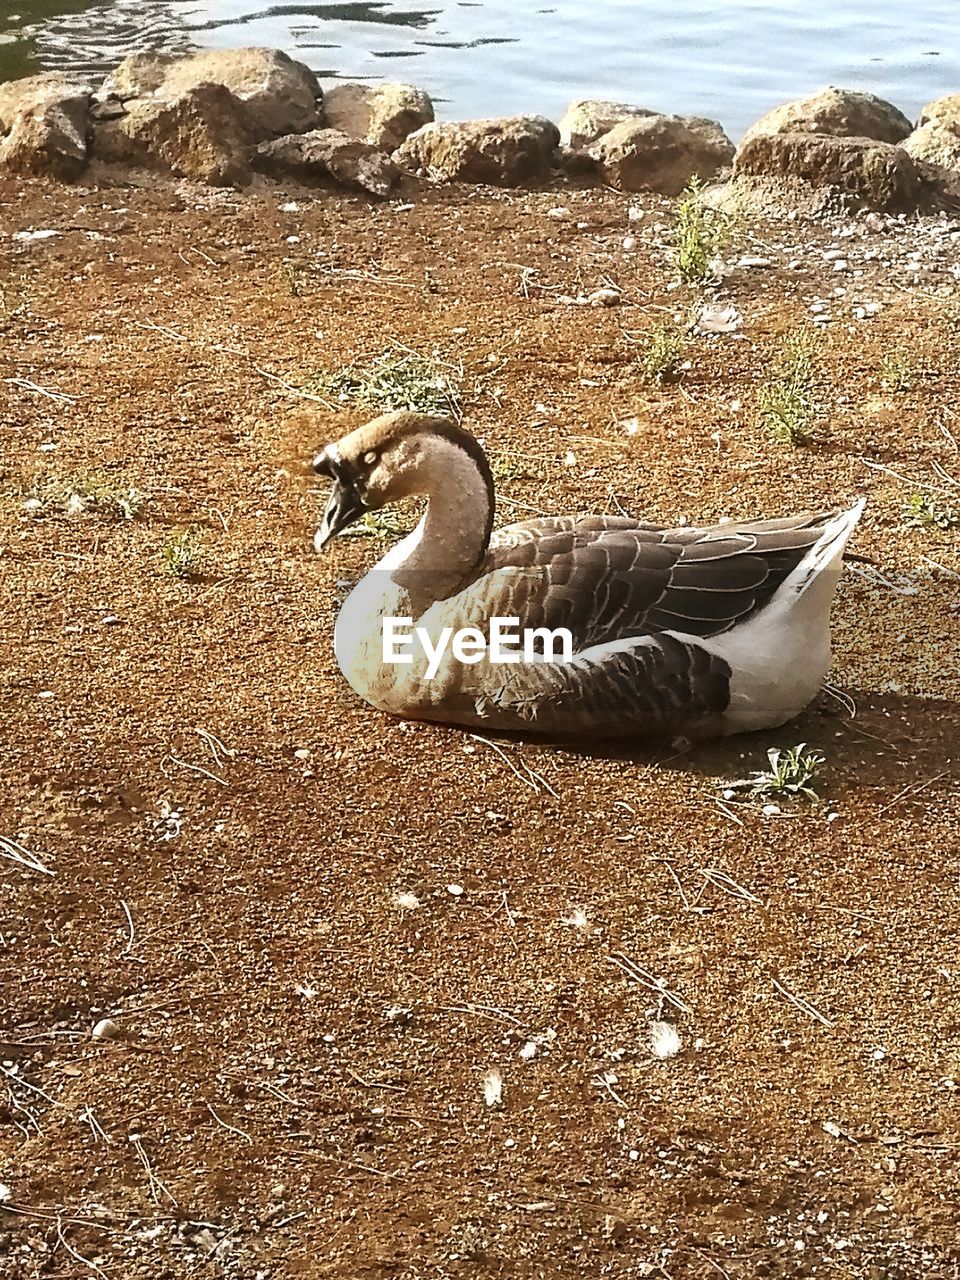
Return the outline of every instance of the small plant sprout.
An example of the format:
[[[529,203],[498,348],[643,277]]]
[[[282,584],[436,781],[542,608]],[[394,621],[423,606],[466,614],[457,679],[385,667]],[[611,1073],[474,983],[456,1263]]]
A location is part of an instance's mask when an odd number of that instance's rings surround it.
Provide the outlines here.
[[[97,473],[77,475],[67,480],[52,480],[34,487],[26,504],[28,509],[38,515],[61,513],[71,518],[92,514],[114,519],[133,520],[146,502],[146,495],[141,491],[114,478]]]
[[[818,752],[808,748],[804,742],[794,747],[784,749],[772,748],[768,751],[769,770],[756,772],[746,783],[754,797],[769,796],[801,796],[809,800],[818,800],[819,796],[813,785],[822,772],[825,765],[825,758]]]
[[[648,382],[664,383],[676,379],[679,374],[686,348],[686,335],[679,326],[658,325],[651,333],[643,360],[643,371]]]
[[[904,503],[903,525],[908,528],[946,531],[960,524],[960,517],[953,508],[939,502],[935,495],[912,493]]]
[[[161,562],[164,570],[168,575],[180,579],[185,579],[195,574],[202,558],[202,535],[199,529],[192,528],[173,530],[161,550]]]
[[[677,222],[674,255],[679,275],[683,281],[696,285],[704,284],[715,272],[715,264],[728,243],[733,231],[733,219],[730,213],[707,204],[704,199],[702,183],[694,176],[678,199],[676,208]]]
[[[900,354],[887,354],[882,359],[880,365],[880,384],[883,389],[890,392],[901,392],[911,388],[913,380],[913,370],[908,360]]]
[[[401,514],[389,508],[382,509],[365,513],[363,517],[341,533],[340,537],[371,537],[383,541],[394,541],[405,536],[410,531],[409,524]]]
[[[798,446],[810,443],[814,437],[814,426],[818,412],[814,363],[815,339],[811,329],[800,328],[787,337],[784,349],[784,359],[779,375],[761,386],[757,395],[757,410],[759,421],[774,439],[782,443]]]
[[[320,388],[342,403],[359,403],[382,411],[403,410],[452,417],[458,422],[462,416],[459,385],[463,375],[462,367],[445,362],[435,354],[428,357],[396,344],[369,360],[356,362],[345,367],[335,374],[316,380]]]

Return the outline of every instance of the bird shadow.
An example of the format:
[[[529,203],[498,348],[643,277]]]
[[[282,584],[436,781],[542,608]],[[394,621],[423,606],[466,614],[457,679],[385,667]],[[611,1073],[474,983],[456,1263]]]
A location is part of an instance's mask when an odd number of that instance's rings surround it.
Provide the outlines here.
[[[951,794],[960,782],[960,703],[947,699],[854,689],[844,690],[843,701],[825,693],[803,714],[777,729],[699,742],[667,744],[640,740],[600,742],[556,742],[549,744],[563,756],[621,762],[625,766],[668,771],[701,777],[715,787],[731,784],[768,767],[768,752],[803,745],[825,757],[823,792],[833,798],[862,788],[922,790],[926,801]]]

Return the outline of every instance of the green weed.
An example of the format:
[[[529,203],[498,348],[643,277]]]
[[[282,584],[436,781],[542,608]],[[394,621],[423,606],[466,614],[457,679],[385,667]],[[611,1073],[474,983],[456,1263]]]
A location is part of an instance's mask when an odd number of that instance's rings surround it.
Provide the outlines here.
[[[436,354],[427,357],[402,346],[394,346],[369,360],[352,363],[336,373],[319,379],[319,389],[342,403],[359,403],[381,411],[408,410],[430,415],[449,416],[459,421],[462,416],[460,397],[460,383],[463,373],[462,367],[443,362]]]
[[[693,177],[678,199],[676,209],[677,220],[674,250],[674,258],[681,279],[690,284],[701,285],[713,275],[713,263],[724,251],[733,233],[734,219],[730,213],[707,204],[703,197],[703,186],[698,178]]]
[[[903,525],[908,528],[948,530],[960,524],[960,518],[954,509],[939,502],[933,495],[914,493],[909,496],[904,504]]]
[[[749,781],[749,788],[753,797],[787,795],[800,796],[812,800],[820,799],[814,785],[824,770],[825,759],[819,752],[807,748],[804,742],[794,747],[785,749],[773,748],[767,751],[770,769],[756,772]]]
[[[817,402],[814,360],[816,345],[813,333],[809,329],[800,328],[790,335],[785,343],[783,364],[779,376],[761,385],[757,394],[757,411],[760,422],[775,440],[796,446],[810,443],[814,437],[814,429],[819,409]]]
[[[684,330],[677,326],[659,325],[651,332],[642,364],[645,377],[650,382],[662,383],[673,380],[678,376],[687,345],[687,339]]]
[[[161,550],[161,562],[164,572],[173,577],[180,579],[187,579],[195,574],[202,559],[202,532],[195,528],[185,528],[173,530]]]
[[[900,355],[892,354],[883,356],[880,366],[880,382],[883,389],[890,392],[901,392],[911,388],[913,377],[913,370],[906,358]]]

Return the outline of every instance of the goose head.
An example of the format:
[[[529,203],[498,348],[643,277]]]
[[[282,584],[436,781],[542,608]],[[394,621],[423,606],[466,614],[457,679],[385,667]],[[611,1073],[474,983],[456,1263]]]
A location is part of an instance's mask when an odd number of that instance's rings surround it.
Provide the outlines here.
[[[490,519],[492,523],[493,481],[483,450],[475,438],[451,420],[401,410],[379,416],[323,448],[313,459],[312,470],[333,480],[333,488],[313,543],[318,550],[365,514],[410,495],[432,495],[450,480],[452,460],[472,467],[478,473],[490,498]]]

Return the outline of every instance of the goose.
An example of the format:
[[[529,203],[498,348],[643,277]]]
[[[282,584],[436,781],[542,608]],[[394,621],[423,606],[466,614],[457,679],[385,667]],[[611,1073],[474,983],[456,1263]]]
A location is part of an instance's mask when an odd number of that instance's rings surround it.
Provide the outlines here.
[[[830,611],[845,547],[865,505],[776,519],[671,528],[618,515],[544,516],[494,529],[494,480],[481,445],[467,430],[449,420],[403,411],[381,415],[324,447],[312,460],[312,471],[334,482],[314,543],[316,551],[365,514],[413,494],[428,499],[423,518],[351,589],[335,624],[334,651],[341,672],[356,693],[375,708],[399,717],[559,738],[675,737],[691,740],[776,727],[797,716],[820,691],[830,660]],[[569,652],[557,654],[554,634],[566,631]],[[451,635],[467,641],[442,648]]]

